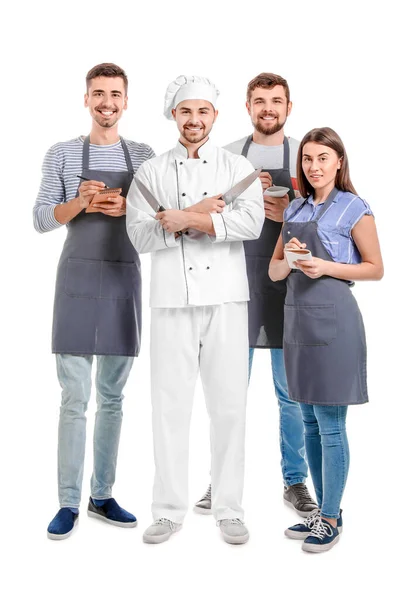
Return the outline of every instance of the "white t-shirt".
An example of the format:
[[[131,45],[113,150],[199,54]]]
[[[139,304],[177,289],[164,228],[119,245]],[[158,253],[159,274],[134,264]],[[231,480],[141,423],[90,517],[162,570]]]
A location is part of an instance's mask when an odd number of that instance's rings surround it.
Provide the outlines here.
[[[278,169],[283,167],[284,145],[272,146],[263,145],[252,142],[249,148],[247,157],[255,169],[262,167],[265,169]],[[300,142],[293,138],[288,137],[290,149],[290,169],[291,177],[296,178],[296,167],[297,155]],[[241,154],[247,138],[246,137],[223,147],[227,150],[235,154]]]

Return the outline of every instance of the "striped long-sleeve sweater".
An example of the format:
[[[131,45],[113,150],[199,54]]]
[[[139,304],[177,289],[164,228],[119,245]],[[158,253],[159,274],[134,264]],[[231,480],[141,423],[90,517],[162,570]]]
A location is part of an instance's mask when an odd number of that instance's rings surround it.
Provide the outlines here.
[[[80,181],[77,176],[82,173],[82,153],[84,140],[82,136],[69,141],[57,143],[49,149],[44,159],[42,171],[43,176],[35,205],[33,209],[34,228],[41,233],[53,230],[62,226],[54,217],[55,206],[73,199],[76,195]],[[123,151],[120,141],[110,145],[98,145],[90,144],[90,168],[95,170],[112,171],[126,171],[127,168]],[[135,172],[143,162],[155,156],[154,152],[148,145],[125,140],[127,145]]]

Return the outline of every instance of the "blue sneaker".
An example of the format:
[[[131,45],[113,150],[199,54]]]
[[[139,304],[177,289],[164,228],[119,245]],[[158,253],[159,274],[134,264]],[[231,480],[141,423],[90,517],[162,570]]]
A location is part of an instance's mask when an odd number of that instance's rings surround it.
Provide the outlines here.
[[[318,553],[327,551],[333,547],[340,539],[340,533],[337,526],[334,528],[330,523],[322,518],[320,518],[315,521],[310,534],[305,540],[302,545],[302,551]]]
[[[75,527],[78,523],[78,514],[74,513],[70,508],[61,508],[50,523],[47,529],[47,538],[54,540],[60,540],[68,538],[73,532]]]
[[[137,520],[135,516],[119,506],[115,499],[111,498],[104,501],[99,501],[101,505],[98,507],[90,496],[87,514],[91,517],[98,518],[116,526],[127,528],[131,528],[137,526]]]
[[[320,519],[320,510],[315,508],[310,514],[302,523],[293,526],[286,529],[284,533],[288,537],[292,539],[303,540],[309,536],[316,521],[316,520]],[[340,515],[337,521],[337,527],[340,534],[343,529],[342,511],[341,509]]]

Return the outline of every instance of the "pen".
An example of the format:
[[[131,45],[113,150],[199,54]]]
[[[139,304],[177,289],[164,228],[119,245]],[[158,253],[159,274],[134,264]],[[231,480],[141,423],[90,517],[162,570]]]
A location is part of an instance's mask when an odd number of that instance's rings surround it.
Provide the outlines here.
[[[79,175],[77,175],[75,176],[82,180],[87,181],[92,181],[90,180],[89,179]],[[106,185],[105,184],[105,189],[109,189],[110,188]]]

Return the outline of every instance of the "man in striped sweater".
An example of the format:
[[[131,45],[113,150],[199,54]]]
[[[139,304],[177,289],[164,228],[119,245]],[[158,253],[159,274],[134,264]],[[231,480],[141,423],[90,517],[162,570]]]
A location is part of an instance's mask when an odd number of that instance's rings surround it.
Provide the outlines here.
[[[43,165],[43,177],[34,210],[34,225],[37,231],[46,232],[67,225],[67,236],[58,266],[54,307],[52,350],[56,355],[58,377],[62,390],[58,442],[58,482],[60,509],[48,527],[47,534],[50,539],[60,540],[69,536],[77,523],[82,485],[86,430],[85,413],[90,396],[93,355],[97,357],[96,389],[97,393],[97,408],[94,433],[94,464],[88,510],[89,515],[121,527],[136,527],[136,518],[119,506],[112,496],[122,416],[122,393],[133,362],[139,351],[141,322],[141,286],[139,258],[126,233],[125,198],[134,173],[143,162],[155,155],[149,146],[122,139],[118,132],[118,123],[127,105],[127,76],[121,68],[111,63],[102,63],[87,73],[84,103],[93,119],[90,135],[54,145],[47,153]]]

